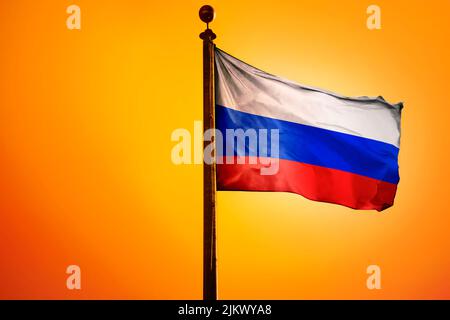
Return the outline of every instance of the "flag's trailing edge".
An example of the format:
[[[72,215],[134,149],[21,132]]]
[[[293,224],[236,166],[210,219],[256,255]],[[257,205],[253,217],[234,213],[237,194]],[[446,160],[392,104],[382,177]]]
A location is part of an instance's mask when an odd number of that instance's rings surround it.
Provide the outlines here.
[[[390,104],[381,97],[374,98],[366,97],[351,98],[314,88],[301,85],[264,72],[245,63],[216,48],[215,54],[216,74],[216,128],[224,134],[227,129],[268,129],[277,129],[279,133],[278,170],[275,175],[262,175],[260,169],[266,165],[260,161],[253,161],[254,154],[250,154],[248,146],[239,149],[236,144],[230,148],[224,146],[223,150],[217,149],[218,159],[245,157],[245,164],[229,163],[217,164],[217,190],[264,191],[294,192],[312,200],[338,204],[357,209],[374,209],[380,211],[392,206],[399,180],[398,169],[398,158],[400,134],[400,123],[402,104]]]

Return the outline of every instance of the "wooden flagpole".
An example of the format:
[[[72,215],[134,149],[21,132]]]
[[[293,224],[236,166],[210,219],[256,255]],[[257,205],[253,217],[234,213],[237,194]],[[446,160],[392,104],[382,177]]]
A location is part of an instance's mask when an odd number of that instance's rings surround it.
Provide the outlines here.
[[[217,300],[217,273],[216,266],[217,262],[216,253],[216,214],[215,210],[216,194],[216,175],[215,158],[209,165],[203,161],[204,209],[203,261],[203,300]],[[201,20],[207,24],[206,30],[199,35],[203,42],[203,126],[204,132],[215,127],[214,115],[215,103],[214,80],[214,45],[213,40],[217,37],[209,27],[209,23],[213,21],[215,15],[214,10],[211,6],[207,5],[200,8],[199,15]],[[204,148],[208,145],[208,141],[204,141]],[[213,156],[215,157],[215,150]]]

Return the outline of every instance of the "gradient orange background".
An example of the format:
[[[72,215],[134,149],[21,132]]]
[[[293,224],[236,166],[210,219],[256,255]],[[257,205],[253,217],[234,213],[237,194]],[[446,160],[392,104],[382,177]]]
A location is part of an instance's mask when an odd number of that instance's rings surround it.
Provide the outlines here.
[[[193,121],[202,118],[202,69],[200,32],[205,28],[197,13],[204,1],[144,1],[54,0],[50,1],[1,1],[0,11],[0,298],[46,298],[201,299],[202,291],[202,166],[175,166],[171,161],[171,132],[178,127],[193,129]],[[382,213],[361,211],[310,201],[294,194],[225,192],[218,194],[219,297],[223,299],[347,299],[450,298],[450,274],[449,145],[450,1],[249,1],[210,1],[218,13],[212,25],[220,48],[261,69],[309,85],[321,87],[347,95],[382,95],[390,102],[404,101],[400,158],[400,182],[395,205]],[[65,268],[72,263],[82,267],[82,291],[67,291]],[[369,31],[366,27],[366,7],[372,3],[382,7],[382,30]],[[366,267],[372,263],[382,267],[382,289],[371,291],[366,288]],[[66,8],[73,3],[81,6],[82,30],[66,29]]]

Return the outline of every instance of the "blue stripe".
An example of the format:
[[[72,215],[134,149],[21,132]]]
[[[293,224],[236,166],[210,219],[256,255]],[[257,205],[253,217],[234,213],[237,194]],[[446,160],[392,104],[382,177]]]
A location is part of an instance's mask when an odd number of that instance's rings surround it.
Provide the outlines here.
[[[226,129],[240,129],[244,130],[251,129],[279,129],[279,158],[294,161],[345,171],[396,184],[399,180],[397,160],[399,149],[392,145],[375,140],[319,128],[247,113],[216,105],[216,128],[220,130],[224,137],[224,143],[223,150],[226,150]],[[244,156],[256,150],[250,150],[246,139],[245,150],[237,150],[237,143],[234,144],[234,154],[225,154],[229,156]],[[268,148],[270,157],[270,130],[268,136]],[[223,155],[222,150],[216,150],[219,156]]]

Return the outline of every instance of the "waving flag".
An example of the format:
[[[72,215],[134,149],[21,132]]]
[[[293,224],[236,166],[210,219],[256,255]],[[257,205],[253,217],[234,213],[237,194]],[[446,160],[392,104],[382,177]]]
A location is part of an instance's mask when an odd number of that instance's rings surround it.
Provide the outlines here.
[[[239,131],[244,134],[241,143],[235,141],[236,134],[232,140],[226,139],[223,149],[218,148],[217,180],[217,190],[266,191],[294,192],[312,200],[338,204],[357,209],[374,209],[380,211],[393,205],[399,179],[398,168],[398,159],[400,132],[400,123],[402,104],[390,104],[381,97],[374,98],[364,97],[352,98],[301,85],[264,72],[241,61],[216,48],[215,52],[216,78],[216,128],[222,133]],[[270,160],[277,160],[276,169],[266,174],[261,170],[273,164]],[[256,148],[251,145],[252,136],[249,132],[254,132],[259,143]],[[269,138],[271,131],[277,139]]]

